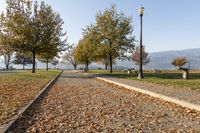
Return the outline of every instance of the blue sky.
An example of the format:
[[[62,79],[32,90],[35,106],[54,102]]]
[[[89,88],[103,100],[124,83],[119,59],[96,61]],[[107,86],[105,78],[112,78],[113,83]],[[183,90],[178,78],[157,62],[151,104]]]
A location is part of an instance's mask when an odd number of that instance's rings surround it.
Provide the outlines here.
[[[144,22],[143,26],[144,32],[144,43],[146,47],[147,51],[153,52],[157,51],[174,50],[184,49],[191,48],[200,48],[200,10],[199,6],[200,4],[200,0],[44,0],[53,7],[54,10],[60,13],[65,23],[63,29],[68,32],[68,43],[77,43],[82,35],[82,29],[87,25],[94,22],[97,11],[105,9],[106,7],[110,7],[112,3],[116,4],[118,10],[124,12],[127,16],[132,16],[133,20],[132,24],[134,27],[134,34],[138,40],[139,36],[139,20],[138,9],[141,3],[145,7]],[[0,0],[0,11],[5,10],[5,0]]]

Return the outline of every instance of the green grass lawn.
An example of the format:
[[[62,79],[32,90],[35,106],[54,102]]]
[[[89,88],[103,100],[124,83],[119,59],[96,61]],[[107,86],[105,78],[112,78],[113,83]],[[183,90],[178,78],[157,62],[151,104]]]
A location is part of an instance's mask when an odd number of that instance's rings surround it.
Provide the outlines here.
[[[49,70],[48,72],[44,70],[37,70],[35,74],[31,73],[31,71],[25,70],[16,70],[12,71],[0,71],[0,125],[7,123],[17,112],[19,108],[23,107],[30,102],[49,81],[57,75],[60,71],[61,70]]]
[[[92,70],[88,72],[91,73],[96,73],[103,74],[116,77],[129,79],[132,80],[137,80],[143,82],[148,82],[158,84],[175,87],[178,88],[186,88],[195,90],[196,89],[200,89],[200,71],[198,70],[191,70],[190,73],[190,79],[186,80],[182,79],[182,71],[176,70],[163,70],[162,69],[161,74],[155,74],[151,72],[145,71],[144,70],[144,74],[145,78],[142,80],[138,80],[137,78],[137,74],[124,74],[123,71],[114,71],[113,74],[110,74],[109,71],[101,70]]]

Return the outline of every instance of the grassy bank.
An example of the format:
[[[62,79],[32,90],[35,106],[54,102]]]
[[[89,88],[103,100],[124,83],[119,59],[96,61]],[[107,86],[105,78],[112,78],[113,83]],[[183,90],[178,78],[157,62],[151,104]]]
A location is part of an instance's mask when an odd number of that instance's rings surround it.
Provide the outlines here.
[[[60,72],[59,70],[51,70],[49,71],[39,70],[34,74],[31,73],[31,71],[24,70],[17,70],[13,71],[0,71],[0,120],[0,125],[2,125],[6,123],[17,113],[18,109],[24,106],[30,102],[46,84]]]
[[[200,89],[200,71],[198,70],[191,70],[190,73],[190,79],[186,80],[182,79],[182,71],[174,70],[162,70],[160,74],[156,74],[148,71],[144,71],[144,72],[145,79],[142,80],[138,80],[137,78],[137,74],[124,74],[123,71],[114,71],[113,74],[110,74],[109,71],[101,70],[93,70],[88,72],[93,73],[103,74],[105,75],[112,76],[122,78],[124,78],[132,80],[137,80],[143,82],[148,82],[158,84],[175,87],[178,88],[186,88],[196,90],[196,89]]]

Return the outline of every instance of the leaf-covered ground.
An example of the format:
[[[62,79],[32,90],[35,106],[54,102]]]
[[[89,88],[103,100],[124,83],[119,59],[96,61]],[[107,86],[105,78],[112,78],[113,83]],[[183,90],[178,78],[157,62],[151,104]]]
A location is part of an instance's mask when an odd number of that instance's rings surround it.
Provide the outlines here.
[[[19,109],[23,107],[29,103],[49,81],[59,73],[59,71],[57,70],[52,70],[47,72],[45,71],[39,70],[34,74],[32,74],[31,71],[7,71],[9,72],[4,71],[0,71],[0,125],[4,125],[4,124],[9,122],[13,116],[17,114]]]
[[[21,120],[17,123],[15,128],[11,132],[15,133],[18,132],[48,132],[91,133],[101,132],[110,133],[118,132],[119,133],[168,133],[183,133],[187,132],[196,133],[200,132],[200,113],[193,110],[186,109],[174,104],[169,103],[165,101],[132,91],[100,81],[73,73],[64,72],[54,86],[49,90],[47,95],[45,94],[43,99],[32,107],[27,114],[24,115]]]

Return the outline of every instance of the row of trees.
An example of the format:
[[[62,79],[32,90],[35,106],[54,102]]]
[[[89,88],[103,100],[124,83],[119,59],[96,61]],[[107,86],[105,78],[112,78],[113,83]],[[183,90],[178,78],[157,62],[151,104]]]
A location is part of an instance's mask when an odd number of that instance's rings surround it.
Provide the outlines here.
[[[32,59],[31,54],[28,54],[24,55],[24,53],[15,53],[15,56],[14,57],[7,65],[11,64],[10,63],[18,65],[22,65],[22,68],[25,69],[25,66],[32,64],[33,64],[33,60]],[[53,58],[55,59],[52,59],[50,63],[54,66],[54,68],[58,65],[59,61],[57,58]],[[47,63],[46,69],[48,70],[49,66],[48,68],[48,64]]]
[[[28,64],[32,64],[32,73],[35,73],[36,58],[41,61],[47,63],[47,71],[48,69],[48,63],[54,60],[55,62],[55,57],[59,57],[59,53],[66,49],[66,41],[68,40],[62,38],[66,38],[66,33],[63,33],[62,30],[63,21],[58,13],[57,13],[48,5],[43,2],[43,1],[39,3],[36,1],[33,2],[21,0],[7,0],[7,5],[6,12],[3,12],[0,17],[0,55],[3,55],[6,65],[6,69],[8,69],[11,59],[11,58],[14,53],[18,59],[17,55],[18,56],[24,56],[19,58],[24,61],[24,65]]]
[[[8,69],[11,62],[17,64],[22,64],[23,68],[28,64],[32,64],[32,72],[35,73],[35,63],[36,58],[40,61],[46,63],[46,67],[48,71],[48,63],[53,61],[53,65],[59,61],[54,58],[59,56],[59,52],[66,50],[66,52],[63,57],[63,61],[70,62],[76,70],[78,64],[85,64],[85,69],[88,70],[88,66],[93,62],[99,62],[105,65],[105,69],[110,68],[110,72],[112,72],[112,66],[117,58],[122,60],[130,58],[130,54],[134,49],[134,36],[132,36],[133,28],[131,25],[131,17],[127,17],[122,13],[118,13],[114,4],[110,9],[106,9],[102,12],[98,12],[96,16],[96,22],[86,27],[83,31],[83,36],[81,40],[79,40],[78,44],[66,45],[66,39],[63,39],[67,34],[62,32],[62,28],[63,22],[59,14],[53,11],[51,7],[43,2],[39,3],[36,1],[33,3],[29,1],[17,0],[19,1],[11,0],[7,0],[7,8],[6,12],[2,13],[0,19],[0,53],[4,58],[6,66],[6,69]],[[132,56],[132,60],[138,64],[139,60],[138,47]],[[144,51],[144,64],[147,64],[150,60],[147,53]],[[15,55],[14,61],[11,60],[13,55]]]
[[[98,12],[96,16],[95,23],[87,26],[83,31],[83,37],[79,41],[77,45],[73,44],[72,45],[66,44],[67,39],[63,39],[67,35],[62,30],[63,21],[58,13],[54,12],[51,7],[43,2],[38,3],[37,1],[33,2],[21,0],[7,0],[7,7],[6,12],[1,13],[0,20],[0,53],[4,58],[6,69],[8,69],[11,62],[17,64],[22,64],[23,68],[28,64],[32,64],[32,72],[35,73],[36,58],[40,61],[46,63],[46,67],[48,71],[48,63],[51,62],[55,65],[58,64],[58,60],[54,57],[59,57],[59,53],[65,50],[67,51],[63,57],[63,61],[71,63],[76,70],[78,64],[85,64],[86,71],[88,70],[88,66],[93,62],[100,62],[105,65],[105,69],[110,68],[110,72],[112,73],[112,66],[115,62],[116,59],[132,59],[138,66],[140,60],[139,47],[135,48],[134,41],[134,36],[132,35],[133,29],[131,25],[131,17],[127,17],[122,13],[117,12],[115,4],[111,8]],[[151,61],[149,55],[143,47],[143,65],[147,64]],[[172,64],[176,66],[183,66],[187,61],[181,58],[173,60]],[[12,62],[12,56],[16,56]],[[133,53],[134,47],[135,51]]]
[[[64,60],[67,60],[73,64],[74,68],[78,64],[76,63],[85,64],[85,68],[87,72],[88,68],[88,66],[91,62],[95,61],[98,62],[102,62],[107,70],[109,64],[110,67],[110,71],[112,74],[112,66],[116,58],[123,60],[128,58],[128,53],[132,52],[134,48],[134,36],[132,35],[133,29],[131,25],[131,17],[127,17],[122,13],[117,12],[116,7],[114,4],[110,9],[106,9],[102,12],[98,12],[96,16],[96,22],[86,27],[83,31],[83,36],[76,46],[72,48],[70,52],[67,52],[65,56],[64,55]]]

